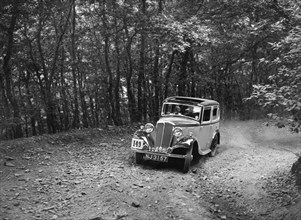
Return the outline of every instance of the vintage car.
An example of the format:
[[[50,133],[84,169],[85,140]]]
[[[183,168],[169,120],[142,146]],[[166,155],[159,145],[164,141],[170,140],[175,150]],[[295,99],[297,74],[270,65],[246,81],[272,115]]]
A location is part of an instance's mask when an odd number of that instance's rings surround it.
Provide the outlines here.
[[[191,162],[193,158],[202,155],[208,154],[213,157],[216,154],[217,146],[220,142],[219,124],[220,116],[219,102],[213,100],[189,97],[175,96],[164,99],[162,107],[161,116],[154,127],[152,123],[147,123],[134,133],[131,144],[131,148],[135,155],[136,164],[140,164],[145,160],[152,160],[166,163],[171,158],[175,158],[181,161],[184,174],[189,171]]]

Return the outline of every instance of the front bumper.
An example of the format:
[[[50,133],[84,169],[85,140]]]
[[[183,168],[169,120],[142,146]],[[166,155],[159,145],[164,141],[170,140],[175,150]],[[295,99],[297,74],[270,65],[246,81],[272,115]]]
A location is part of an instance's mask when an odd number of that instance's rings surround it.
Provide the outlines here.
[[[135,149],[131,148],[132,151],[138,153],[148,154],[161,156],[165,156],[171,158],[176,158],[183,159],[187,158],[187,155],[174,154],[170,153],[162,153],[156,152],[145,150]]]

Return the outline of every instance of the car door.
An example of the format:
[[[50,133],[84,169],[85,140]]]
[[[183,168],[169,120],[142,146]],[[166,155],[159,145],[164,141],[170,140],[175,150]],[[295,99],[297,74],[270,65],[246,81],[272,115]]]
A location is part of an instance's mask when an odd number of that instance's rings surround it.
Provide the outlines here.
[[[209,107],[204,107],[203,110],[201,122],[200,131],[200,140],[199,142],[201,146],[200,147],[203,152],[208,150],[210,147],[211,140],[212,136],[212,126],[211,122],[212,114],[212,108],[211,106]]]

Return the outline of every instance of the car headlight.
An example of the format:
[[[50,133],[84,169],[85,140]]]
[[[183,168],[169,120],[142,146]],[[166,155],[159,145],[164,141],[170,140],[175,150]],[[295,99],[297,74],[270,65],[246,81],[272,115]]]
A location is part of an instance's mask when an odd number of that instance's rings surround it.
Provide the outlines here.
[[[152,133],[154,129],[154,125],[150,123],[147,123],[144,127],[144,131],[149,134],[150,133]]]
[[[174,136],[178,138],[181,136],[182,136],[183,132],[181,128],[177,127],[175,129],[174,127],[173,134]]]

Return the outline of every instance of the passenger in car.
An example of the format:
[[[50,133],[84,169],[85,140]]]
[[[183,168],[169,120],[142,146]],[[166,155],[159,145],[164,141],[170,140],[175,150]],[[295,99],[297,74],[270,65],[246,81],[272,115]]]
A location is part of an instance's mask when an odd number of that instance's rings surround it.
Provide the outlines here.
[[[188,106],[185,110],[185,115],[190,117],[194,117],[195,116],[193,112],[193,106]]]

